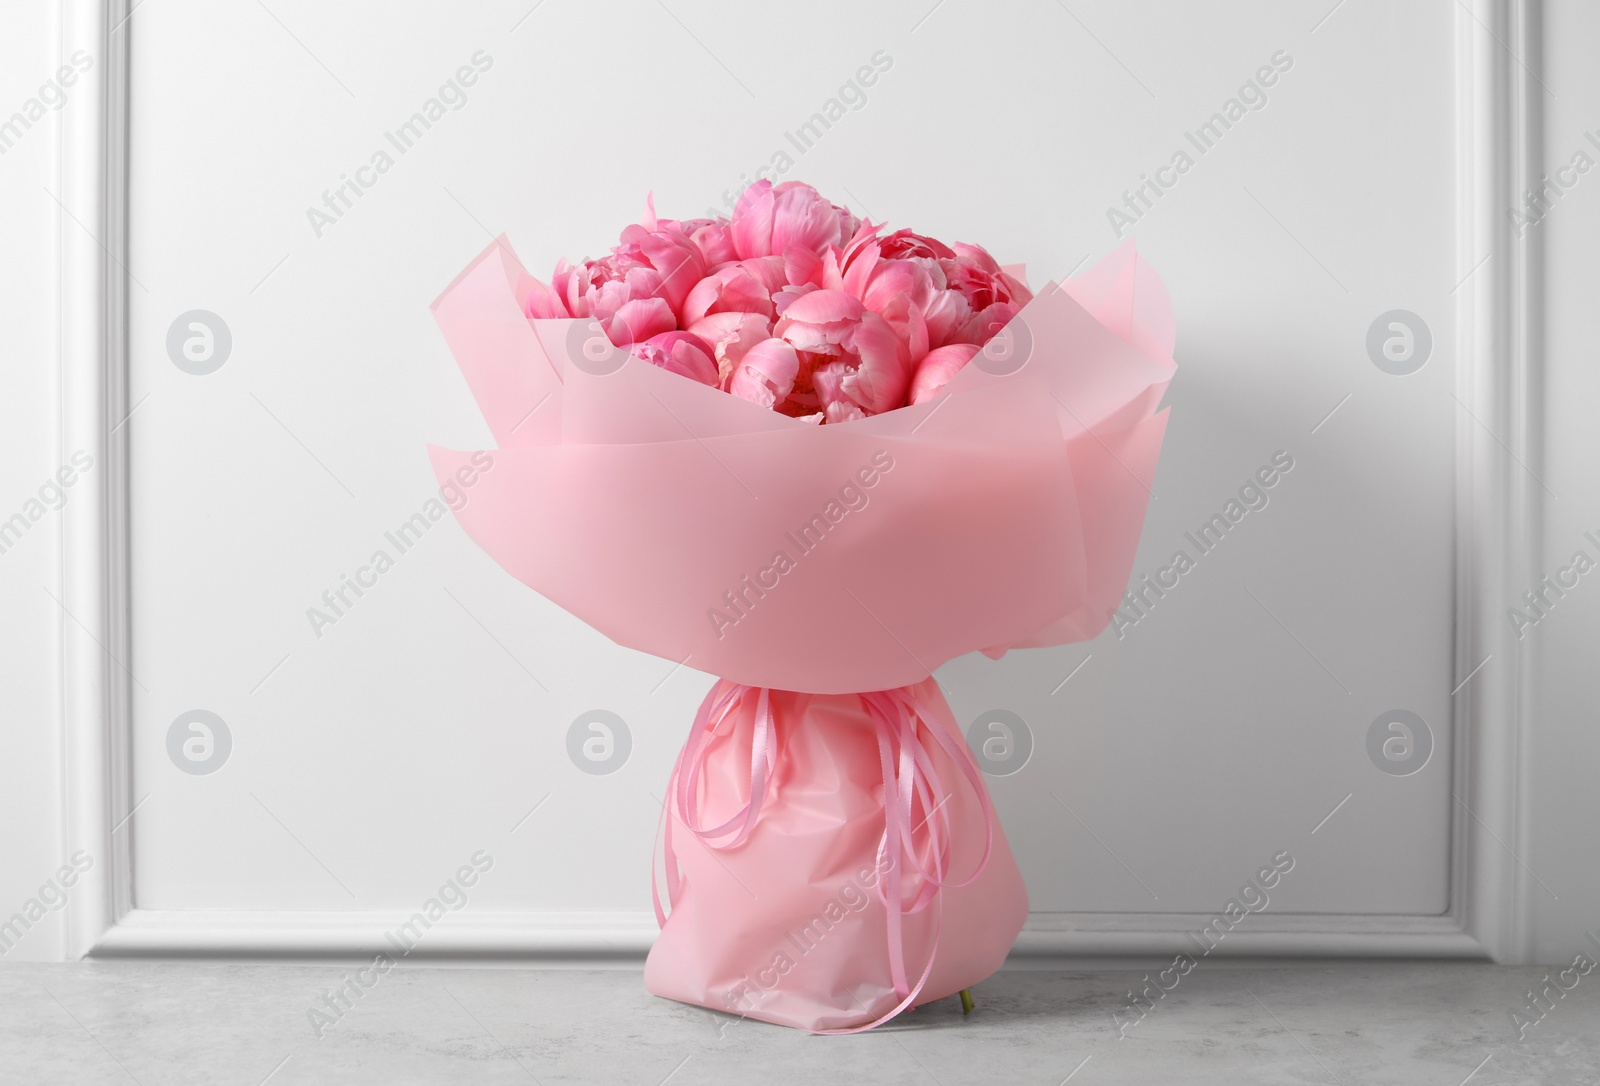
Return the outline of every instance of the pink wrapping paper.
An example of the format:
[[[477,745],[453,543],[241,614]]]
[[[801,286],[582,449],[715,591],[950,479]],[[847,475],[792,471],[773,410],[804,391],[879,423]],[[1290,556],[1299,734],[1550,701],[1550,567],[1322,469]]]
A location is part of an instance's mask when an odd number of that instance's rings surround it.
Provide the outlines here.
[[[822,694],[880,690],[918,683],[954,656],[1092,638],[1104,627],[1125,588],[1167,419],[1155,410],[1173,372],[1171,307],[1159,279],[1128,245],[1061,290],[1049,284],[932,401],[852,422],[811,425],[651,366],[611,347],[590,322],[524,318],[529,278],[503,238],[484,251],[434,303],[434,313],[500,446],[457,517],[469,535],[509,573],[621,644],[747,685]],[[473,454],[432,447],[429,452],[441,483],[470,465]]]
[[[890,867],[899,864],[907,900],[926,886],[909,857],[879,848],[885,825],[884,788],[874,724],[858,696],[773,692],[773,770],[753,833],[737,848],[715,848],[699,841],[670,797],[666,830],[679,877],[671,895],[672,911],[646,962],[645,985],[655,994],[761,1020],[816,1031],[852,1029],[886,1017],[905,1000],[892,986],[888,924]],[[1002,964],[1028,912],[1026,890],[1003,834],[992,817],[981,779],[967,777],[955,757],[968,760],[960,730],[931,678],[909,692],[929,712],[920,746],[946,797],[931,816],[919,805],[908,819],[914,849],[929,861],[933,830],[942,835],[946,887],[919,909],[904,916],[899,941],[916,1005],[944,998],[985,978]],[[753,697],[740,705],[706,760],[698,791],[705,805],[700,821],[715,825],[737,813],[751,796],[750,753],[756,708]],[[675,789],[686,769],[680,763],[671,782]],[[928,733],[940,728],[949,748]]]

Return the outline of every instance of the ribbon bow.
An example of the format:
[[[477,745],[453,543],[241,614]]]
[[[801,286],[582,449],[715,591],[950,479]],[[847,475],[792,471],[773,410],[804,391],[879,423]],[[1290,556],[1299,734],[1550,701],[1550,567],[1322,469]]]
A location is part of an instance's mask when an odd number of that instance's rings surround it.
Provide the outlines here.
[[[992,804],[966,746],[951,737],[910,687],[859,694],[875,729],[883,780],[884,829],[877,851],[878,869],[885,872],[875,888],[887,911],[887,945],[891,979],[900,1003],[881,1017],[863,1026],[813,1032],[831,1034],[859,1032],[883,1024],[913,1005],[930,976],[938,950],[942,919],[941,892],[972,884],[986,868],[992,848],[995,820]],[[726,850],[743,846],[756,827],[777,762],[776,725],[769,689],[718,680],[700,707],[689,738],[674,767],[661,819],[672,809],[684,826],[711,849]],[[714,739],[732,736],[747,719],[750,723],[750,786],[747,802],[717,826],[704,826],[701,821],[699,783]],[[962,772],[979,802],[985,821],[985,847],[976,868],[960,882],[950,879],[951,845],[949,802],[953,795],[940,776],[924,736],[928,736]],[[903,919],[932,905],[935,909],[934,935],[928,960],[915,984],[909,982],[905,960]],[[681,878],[669,826],[662,836],[668,906],[679,893]],[[652,895],[658,922],[664,925],[666,914],[653,873]],[[753,698],[754,713],[735,712]]]

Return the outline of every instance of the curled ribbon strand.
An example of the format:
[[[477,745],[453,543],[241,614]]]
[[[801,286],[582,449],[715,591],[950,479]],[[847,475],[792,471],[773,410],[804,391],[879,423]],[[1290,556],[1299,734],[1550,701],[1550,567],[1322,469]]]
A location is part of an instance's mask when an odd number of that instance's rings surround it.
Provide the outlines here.
[[[995,814],[977,767],[964,745],[947,733],[911,687],[860,694],[875,729],[883,782],[884,829],[878,848],[879,867],[886,870],[876,889],[886,909],[888,961],[897,1005],[874,1021],[857,1027],[812,1031],[821,1034],[848,1034],[881,1026],[913,1005],[927,983],[937,957],[942,921],[942,890],[971,885],[986,869],[993,846]],[[743,846],[755,827],[776,767],[776,724],[769,690],[718,680],[701,705],[689,737],[674,766],[660,823],[667,906],[680,894],[681,878],[668,820],[669,811],[708,848],[723,850]],[[732,739],[745,715],[735,712],[753,698],[755,703],[750,729],[750,789],[745,804],[715,827],[701,824],[699,787],[704,768],[716,741]],[[972,872],[956,882],[950,875],[951,853],[950,790],[940,776],[924,735],[931,736],[950,763],[958,767],[979,803],[985,822],[985,846]],[[931,907],[936,911],[929,958],[914,984],[910,982],[905,963],[904,917]],[[659,925],[665,923],[667,914],[653,874],[652,897]]]

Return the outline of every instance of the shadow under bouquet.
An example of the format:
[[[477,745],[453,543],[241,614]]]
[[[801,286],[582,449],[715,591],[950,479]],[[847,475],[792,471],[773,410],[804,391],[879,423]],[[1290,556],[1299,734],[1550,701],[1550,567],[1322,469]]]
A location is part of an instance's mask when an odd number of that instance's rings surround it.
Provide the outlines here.
[[[971,987],[1001,965],[1027,914],[1027,894],[978,770],[932,672],[954,656],[1088,640],[1105,628],[1126,587],[1166,424],[1158,404],[1174,372],[1171,305],[1160,280],[1128,244],[1078,278],[1030,293],[1021,267],[999,265],[986,251],[864,221],[802,184],[761,182],[746,190],[729,219],[664,220],[650,206],[606,258],[558,266],[549,284],[528,276],[502,237],[470,264],[432,307],[500,449],[457,517],[471,538],[513,576],[619,643],[716,676],[668,782],[655,899],[661,930],[645,966],[647,988],[667,998],[817,1032],[854,1032]],[[475,453],[430,449],[440,483],[471,469]]]

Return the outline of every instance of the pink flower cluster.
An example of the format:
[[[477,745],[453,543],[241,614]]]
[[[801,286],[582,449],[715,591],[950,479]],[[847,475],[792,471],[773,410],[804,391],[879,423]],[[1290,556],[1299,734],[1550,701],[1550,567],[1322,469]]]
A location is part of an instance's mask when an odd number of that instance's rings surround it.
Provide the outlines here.
[[[905,229],[889,233],[825,199],[803,183],[759,181],[742,195],[731,217],[677,221],[657,218],[649,202],[643,223],[627,227],[610,255],[575,266],[559,261],[551,285],[537,283],[525,309],[530,318],[587,318],[597,320],[613,343],[645,361],[809,422],[842,422],[921,402],[945,384],[1032,296],[980,246],[944,243]]]

